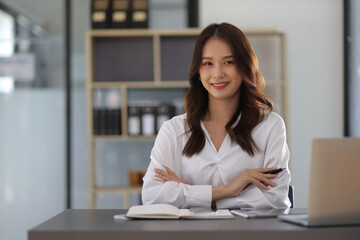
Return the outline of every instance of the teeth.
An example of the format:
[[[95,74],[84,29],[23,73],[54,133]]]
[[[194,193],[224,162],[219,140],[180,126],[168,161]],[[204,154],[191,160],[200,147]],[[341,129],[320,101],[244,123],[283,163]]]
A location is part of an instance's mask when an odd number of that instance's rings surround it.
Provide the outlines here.
[[[218,87],[223,86],[229,84],[227,83],[213,83],[213,85]]]

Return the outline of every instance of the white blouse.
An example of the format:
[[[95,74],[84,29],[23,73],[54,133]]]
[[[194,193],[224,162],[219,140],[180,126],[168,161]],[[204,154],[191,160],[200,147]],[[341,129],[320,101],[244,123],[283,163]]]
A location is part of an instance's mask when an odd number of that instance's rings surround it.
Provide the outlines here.
[[[229,185],[240,173],[246,169],[278,167],[276,168],[287,168],[271,181],[276,183],[277,187],[270,187],[270,190],[263,190],[253,184],[241,192],[239,196],[217,200],[216,204],[217,208],[285,208],[291,206],[287,194],[291,177],[288,169],[289,151],[287,146],[285,125],[281,117],[277,114],[272,112],[266,116],[262,122],[254,129],[252,135],[256,143],[262,151],[257,151],[253,157],[249,156],[236,142],[232,142],[228,134],[226,136],[218,152],[217,151],[204,125],[200,123],[205,134],[206,141],[203,150],[189,158],[183,155],[182,151],[188,139],[186,133],[186,114],[176,116],[163,124],[157,136],[150,156],[151,162],[143,179],[142,198],[143,204],[166,203],[182,208],[197,207],[210,207],[212,200],[212,186]],[[174,181],[163,182],[156,178],[154,168],[159,168],[164,170],[163,165],[168,167],[181,179],[188,184],[178,183]]]

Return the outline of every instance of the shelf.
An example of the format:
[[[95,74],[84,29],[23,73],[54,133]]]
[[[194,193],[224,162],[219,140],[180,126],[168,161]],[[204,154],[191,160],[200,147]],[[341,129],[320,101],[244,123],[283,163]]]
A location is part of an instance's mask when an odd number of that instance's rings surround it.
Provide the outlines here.
[[[129,193],[141,194],[141,187],[106,187],[107,185],[126,184],[126,175],[129,168],[141,165],[137,156],[155,140],[156,136],[128,135],[129,128],[128,123],[128,106],[147,106],[136,104],[146,103],[148,98],[160,104],[170,104],[176,107],[176,113],[183,111],[183,98],[189,86],[188,77],[188,70],[191,60],[191,56],[196,38],[200,31],[199,29],[181,30],[155,30],[133,29],[131,30],[92,30],[87,33],[87,66],[88,77],[87,81],[88,123],[89,165],[89,194],[90,198],[89,207],[96,208],[97,195],[101,193],[121,193],[123,197],[124,208],[129,207]],[[106,105],[109,99],[107,95],[111,89],[117,89],[120,102],[117,106],[121,109],[121,135],[93,135],[94,127],[93,123],[95,98],[101,102],[101,106],[97,105],[97,109],[107,109]],[[146,157],[140,157],[147,164],[141,168],[147,169],[149,152]],[[124,163],[123,167],[119,166],[120,160],[129,161],[129,157],[133,163]],[[113,178],[106,173],[113,174],[120,171],[121,175]],[[133,150],[140,142],[143,146],[139,150]],[[115,155],[119,153],[122,148],[120,155],[115,159]],[[131,159],[127,154],[133,155]],[[103,170],[99,173],[99,167]],[[181,55],[180,59],[177,55]]]
[[[138,187],[98,187],[94,189],[96,192],[101,193],[129,193],[127,194],[136,193],[141,193],[142,187],[140,186]]]
[[[131,37],[154,36],[193,36],[197,36],[201,33],[201,29],[195,28],[190,28],[188,29],[179,29],[175,30],[171,29],[163,29],[159,30],[153,29],[120,29],[122,30],[116,29],[97,29],[91,30],[87,32],[87,36],[92,38],[95,37],[101,38],[118,37]],[[247,35],[282,35],[284,34],[282,30],[273,28],[274,29],[244,29],[244,33]]]
[[[96,30],[92,30],[88,32],[87,33],[88,37],[92,38],[96,38],[127,37],[138,37],[149,36],[149,37],[162,35],[163,36],[195,36],[199,35],[200,31],[199,29],[169,30],[164,29],[164,30],[142,29],[124,29],[119,30],[113,29],[100,29]]]
[[[111,141],[124,141],[128,140],[141,141],[154,141],[156,137],[157,136],[138,136],[120,135],[112,135],[114,136],[106,135],[98,135],[93,137],[94,140]]]
[[[188,81],[169,81],[147,82],[140,82],[142,81],[136,82],[123,82],[117,81],[119,82],[94,82],[91,84],[94,89],[107,88],[186,88],[190,87]]]

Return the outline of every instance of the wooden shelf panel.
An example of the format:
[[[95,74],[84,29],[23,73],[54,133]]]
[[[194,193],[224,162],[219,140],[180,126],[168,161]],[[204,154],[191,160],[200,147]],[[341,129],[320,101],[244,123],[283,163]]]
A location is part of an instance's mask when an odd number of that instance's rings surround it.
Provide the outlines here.
[[[95,82],[91,83],[92,88],[96,89],[97,88],[186,88],[190,87],[188,81],[162,81],[156,82],[148,81],[150,82],[144,81],[145,82],[140,81],[136,81],[130,82],[129,81],[125,82],[117,81],[119,82]]]
[[[160,30],[148,29],[103,29],[89,30],[87,33],[88,37],[98,38],[103,37],[103,38],[116,37],[131,37],[154,36],[194,36],[199,35],[202,29],[194,28],[190,28],[188,29],[180,29],[176,30],[170,29],[162,29]],[[244,33],[250,35],[283,35],[285,32],[280,29],[244,29]]]
[[[132,140],[137,141],[154,141],[156,137],[157,136],[138,136],[120,135],[97,135],[93,137],[94,140],[111,141],[128,141]]]
[[[128,193],[126,194],[133,193],[141,193],[142,189],[142,187],[140,186],[138,187],[98,187],[94,189],[96,193]]]
[[[161,36],[195,36],[200,34],[201,30],[196,28],[192,29],[167,30],[165,29],[160,30],[144,29],[107,29],[89,30],[87,33],[88,37],[97,38],[121,37],[141,37],[146,36],[144,37]]]

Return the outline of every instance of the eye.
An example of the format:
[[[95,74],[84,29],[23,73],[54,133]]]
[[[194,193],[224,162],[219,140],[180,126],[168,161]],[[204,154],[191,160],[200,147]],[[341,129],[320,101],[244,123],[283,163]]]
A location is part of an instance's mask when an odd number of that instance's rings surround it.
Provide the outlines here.
[[[207,66],[211,66],[213,64],[210,62],[204,62],[203,65]]]
[[[224,64],[227,65],[235,63],[234,62],[230,60],[227,61],[226,60]]]

